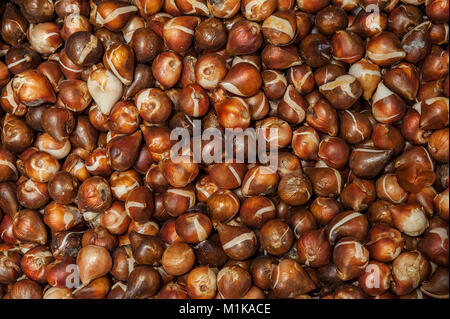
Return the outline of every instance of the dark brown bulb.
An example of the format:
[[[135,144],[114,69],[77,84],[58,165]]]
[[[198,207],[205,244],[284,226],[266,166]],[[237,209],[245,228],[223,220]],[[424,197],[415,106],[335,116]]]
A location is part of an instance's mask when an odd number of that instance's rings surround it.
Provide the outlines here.
[[[67,172],[61,171],[56,174],[48,183],[48,189],[49,193],[53,200],[60,204],[68,204],[72,203],[75,199],[77,195],[78,187],[78,182],[73,175]]]
[[[251,230],[244,226],[232,226],[224,224],[219,224],[216,228],[219,233],[220,241],[225,252],[230,258],[238,260],[244,260],[249,258],[256,252],[257,246],[257,239],[255,233]]]

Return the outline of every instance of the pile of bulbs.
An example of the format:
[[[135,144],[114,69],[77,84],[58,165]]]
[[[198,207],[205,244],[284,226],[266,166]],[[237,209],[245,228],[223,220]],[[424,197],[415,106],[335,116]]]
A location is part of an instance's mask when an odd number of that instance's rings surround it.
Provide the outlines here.
[[[449,0],[13,0],[0,2],[0,298],[153,298],[295,298],[299,299],[388,298],[449,298]],[[202,129],[214,128],[219,130],[257,128],[261,132],[276,131],[277,168],[258,162],[223,161],[214,163],[192,161],[192,150],[182,154],[187,160],[174,162],[170,151],[176,141],[170,139],[172,129],[183,128],[192,133],[194,120],[201,120]],[[247,152],[248,139],[235,144],[237,152]]]

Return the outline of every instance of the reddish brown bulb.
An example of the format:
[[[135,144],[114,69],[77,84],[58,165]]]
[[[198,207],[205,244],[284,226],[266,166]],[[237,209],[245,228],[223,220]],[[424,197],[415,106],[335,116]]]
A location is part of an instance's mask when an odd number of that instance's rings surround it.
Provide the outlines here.
[[[318,268],[326,265],[330,262],[332,250],[331,246],[328,241],[326,237],[325,233],[323,229],[317,230],[312,230],[305,233],[300,236],[296,244],[297,249],[297,253],[300,263],[310,267]]]
[[[199,266],[190,271],[187,278],[187,292],[190,297],[194,299],[212,299],[215,297],[217,288],[217,280],[216,273],[212,269],[207,266]]]
[[[369,252],[364,245],[352,237],[344,237],[338,241],[334,247],[333,254],[333,261],[337,267],[337,273],[338,277],[342,280],[348,280],[359,277],[360,275],[364,274],[366,268],[369,262]]]
[[[423,147],[416,146],[405,152],[397,158],[395,162],[396,174],[399,185],[408,192],[417,192],[421,189],[434,183],[436,177],[433,171],[434,169],[434,163],[427,150]]]
[[[128,194],[125,201],[125,208],[128,216],[134,220],[140,222],[149,220],[152,215],[154,211],[154,205],[153,194],[148,188],[144,186],[140,186],[132,189]]]
[[[82,210],[98,211],[99,212],[109,207],[111,203],[111,189],[108,183],[104,178],[97,176],[86,179],[80,186],[78,190],[78,207]]]
[[[228,40],[226,46],[226,51],[231,55],[237,55],[250,54],[255,52],[259,49],[263,42],[263,38],[260,25],[254,22],[243,20],[245,21],[240,21],[234,24],[228,35]]]
[[[400,254],[402,249],[404,246],[404,240],[399,231],[391,227],[386,224],[380,223],[373,226],[369,232],[368,237],[367,247],[370,253],[373,258],[379,261],[385,262],[389,262],[393,260]]]
[[[299,173],[295,173],[291,174],[288,174],[282,177],[278,186],[278,193],[281,199],[289,205],[295,206],[299,206],[305,204],[310,198],[312,194],[312,187],[311,183],[307,177]]]
[[[187,213],[180,216],[176,219],[175,226],[176,232],[180,237],[184,241],[192,244],[196,244],[208,238],[211,233],[212,229],[212,225],[211,221],[209,217],[203,214],[199,213]]]
[[[411,252],[404,252],[395,259],[392,265],[392,280],[391,288],[396,295],[404,295],[409,293],[419,286],[422,281],[429,275],[430,269],[430,265],[427,259],[418,251]],[[410,271],[406,270],[410,268]]]
[[[190,270],[194,264],[195,260],[195,256],[192,248],[188,245],[184,243],[174,243],[165,250],[162,259],[162,264],[166,272],[173,275],[179,276],[184,274]]]
[[[219,234],[220,241],[223,249],[228,256],[233,259],[238,260],[245,260],[249,258],[256,252],[257,246],[257,238],[254,232],[244,226],[234,226],[223,224],[219,224],[216,228]]]
[[[309,276],[307,272],[294,260],[290,259],[281,259],[279,263],[272,268],[271,283],[271,287],[275,296],[279,298],[291,298],[299,296],[315,289],[316,285]]]
[[[262,248],[272,255],[282,255],[288,251],[291,247],[293,243],[294,238],[293,233],[288,224],[285,223],[279,220],[270,220],[262,227],[260,233],[259,238]]]
[[[239,210],[240,206],[239,198],[232,191],[228,190],[218,190],[210,196],[207,201],[207,206],[209,210],[213,223],[217,223],[226,222],[233,218],[237,214]]]
[[[217,275],[217,288],[219,295],[219,297],[227,299],[233,299],[240,298],[245,295],[250,288],[252,280],[250,275],[247,271],[242,268],[238,266],[231,266],[222,268]]]
[[[311,34],[306,37],[301,41],[300,48],[300,52],[302,57],[309,66],[314,67],[319,67],[324,65],[328,63],[332,56],[332,49],[330,41],[323,35],[319,33],[315,34]]]
[[[261,228],[267,221],[276,217],[276,208],[272,201],[262,196],[254,196],[246,199],[242,204],[240,211],[240,217],[243,223],[248,226],[254,228]]]

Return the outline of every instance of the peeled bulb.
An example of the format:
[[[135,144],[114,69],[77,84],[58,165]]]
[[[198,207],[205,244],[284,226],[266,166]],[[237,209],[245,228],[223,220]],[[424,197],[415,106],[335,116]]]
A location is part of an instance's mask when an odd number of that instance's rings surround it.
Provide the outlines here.
[[[120,99],[122,95],[123,87],[121,81],[112,73],[105,69],[101,68],[92,72],[89,76],[87,83],[89,92],[97,104],[99,108],[102,113],[108,115],[116,102]]]

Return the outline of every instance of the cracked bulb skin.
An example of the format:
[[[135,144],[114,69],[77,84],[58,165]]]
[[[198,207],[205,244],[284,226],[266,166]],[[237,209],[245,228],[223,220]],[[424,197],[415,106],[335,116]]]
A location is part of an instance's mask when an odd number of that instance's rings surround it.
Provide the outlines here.
[[[449,0],[0,0],[0,299],[323,299],[393,299],[449,299]],[[179,313],[213,316],[217,312],[211,304],[202,308],[186,300]],[[233,303],[224,312],[261,314],[262,308],[242,307]]]

